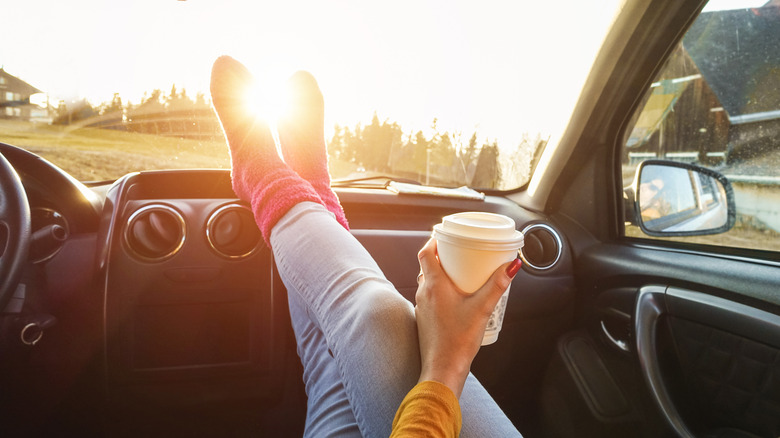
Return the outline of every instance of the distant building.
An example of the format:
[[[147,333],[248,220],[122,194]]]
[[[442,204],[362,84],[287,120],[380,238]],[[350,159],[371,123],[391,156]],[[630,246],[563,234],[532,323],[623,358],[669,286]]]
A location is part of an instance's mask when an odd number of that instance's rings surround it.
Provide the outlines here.
[[[636,163],[648,158],[661,158],[714,165],[721,163],[730,166],[780,150],[780,145],[776,140],[780,134],[780,50],[780,0],[775,0],[759,8],[703,12],[687,33],[681,46],[671,55],[662,77],[652,84],[652,92],[627,141],[629,163]]]
[[[42,93],[42,91],[14,76],[7,73],[4,69],[0,68],[0,119],[11,119],[25,121],[39,121],[51,123],[51,119],[47,108],[43,108],[30,102],[30,96],[38,93]]]

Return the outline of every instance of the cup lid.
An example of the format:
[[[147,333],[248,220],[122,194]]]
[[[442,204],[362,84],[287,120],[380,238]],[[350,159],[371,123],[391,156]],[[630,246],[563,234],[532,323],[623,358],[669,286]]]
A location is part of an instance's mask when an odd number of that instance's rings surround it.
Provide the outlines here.
[[[498,243],[511,245],[517,245],[516,249],[523,245],[523,234],[515,228],[515,221],[511,218],[500,214],[481,212],[464,212],[445,216],[440,224],[434,226],[434,233],[453,238],[472,240],[488,243]]]

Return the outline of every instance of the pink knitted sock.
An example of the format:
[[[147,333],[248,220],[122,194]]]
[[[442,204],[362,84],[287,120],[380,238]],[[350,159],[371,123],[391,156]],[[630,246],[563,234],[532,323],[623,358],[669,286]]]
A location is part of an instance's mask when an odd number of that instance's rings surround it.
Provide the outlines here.
[[[253,80],[252,76],[244,66],[232,58],[224,56],[217,59],[212,67],[211,84],[212,101],[226,135],[230,151],[232,171],[231,173],[233,189],[238,197],[250,203],[258,226],[266,243],[270,246],[270,232],[273,227],[292,207],[301,202],[307,201],[323,203],[309,182],[303,179],[283,162],[277,154],[273,138],[266,122],[258,119],[246,110],[246,93]]]
[[[331,181],[328,169],[328,159],[324,136],[324,104],[322,94],[314,77],[307,72],[299,71],[292,75],[288,82],[292,108],[278,121],[278,131],[285,162],[302,177],[309,181],[322,200],[326,208],[333,213],[340,224],[349,231],[349,226],[343,209],[337,196],[330,186]]]

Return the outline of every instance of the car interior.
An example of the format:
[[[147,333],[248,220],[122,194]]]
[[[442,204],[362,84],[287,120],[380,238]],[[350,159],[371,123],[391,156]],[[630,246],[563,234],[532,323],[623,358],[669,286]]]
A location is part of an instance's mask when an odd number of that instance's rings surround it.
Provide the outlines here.
[[[525,437],[780,437],[780,237],[777,223],[780,187],[780,4],[775,0],[731,9],[731,15],[705,9],[706,1],[623,1],[603,42],[563,133],[541,152],[529,182],[511,190],[477,189],[481,196],[467,196],[455,189],[402,191],[386,177],[332,182],[354,234],[402,295],[414,303],[419,268],[417,254],[443,216],[468,210],[499,213],[512,218],[524,236],[523,267],[513,281],[498,342],[480,348],[471,370]],[[80,181],[31,147],[20,147],[0,129],[0,382],[0,424],[2,436],[302,436],[305,430],[306,398],[284,287],[250,210],[231,190],[230,169],[155,169],[132,172],[111,181]],[[690,41],[739,22],[763,31],[768,54],[751,70],[749,101],[735,110],[716,84],[738,82],[713,76],[697,58],[711,53]],[[701,114],[731,123],[724,158],[713,148],[695,153],[689,161],[656,131],[683,116],[683,107],[703,76],[708,95],[720,100]],[[745,186],[753,190],[774,221],[746,210]],[[666,67],[682,54],[701,74]],[[757,174],[745,170],[760,158]],[[692,132],[702,137],[697,120]],[[711,240],[732,235],[735,241]],[[656,134],[639,132],[648,125]]]

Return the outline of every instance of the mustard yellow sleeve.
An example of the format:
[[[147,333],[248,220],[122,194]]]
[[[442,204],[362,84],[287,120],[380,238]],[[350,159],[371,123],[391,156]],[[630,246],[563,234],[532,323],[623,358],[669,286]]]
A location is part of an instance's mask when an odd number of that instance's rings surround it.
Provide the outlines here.
[[[446,385],[433,381],[425,381],[417,384],[406,396],[397,410],[393,423],[391,437],[457,437],[460,432],[462,421],[459,403],[453,392]]]

